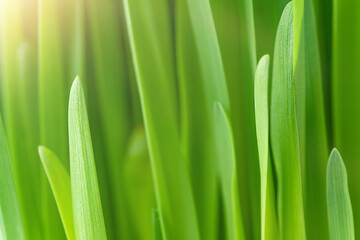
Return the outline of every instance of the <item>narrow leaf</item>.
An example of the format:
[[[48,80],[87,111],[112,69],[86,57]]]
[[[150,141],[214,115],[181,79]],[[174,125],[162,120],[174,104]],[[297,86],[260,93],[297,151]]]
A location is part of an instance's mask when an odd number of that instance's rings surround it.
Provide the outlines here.
[[[153,231],[153,239],[156,240],[161,240],[164,238],[162,237],[161,224],[158,209],[156,209],[158,208],[154,209],[152,213]]]
[[[123,172],[124,192],[123,197],[126,201],[127,213],[127,227],[129,228],[132,239],[139,239],[148,240],[152,239],[152,232],[151,211],[155,203],[155,194],[154,192],[150,160],[146,140],[145,131],[142,125],[135,128],[129,140],[126,157],[124,164]]]
[[[278,229],[276,214],[276,206],[272,171],[269,148],[269,101],[268,96],[269,74],[269,69],[270,59],[269,55],[265,55],[260,60],[257,67],[255,75],[254,91],[255,101],[255,114],[257,138],[259,155],[260,174],[261,182],[261,240],[270,239],[277,239]]]
[[[239,186],[239,193],[241,196],[241,205],[246,237],[250,239],[260,239],[260,210],[258,206],[260,205],[260,183],[258,155],[256,144],[255,115],[254,112],[254,78],[257,59],[256,55],[254,18],[253,7],[253,0],[210,0],[215,26],[224,67],[231,108],[231,119],[234,137],[234,141],[237,160],[237,166]],[[255,161],[248,161],[252,159]]]
[[[74,225],[73,220],[73,213],[71,195],[71,188],[69,172],[67,171],[62,163],[54,153],[48,149],[42,146],[39,146],[38,149],[41,160],[51,186],[60,214],[65,230],[66,235],[68,240],[75,239]]]
[[[85,99],[79,77],[74,80],[70,93],[69,108],[69,131],[70,163],[71,185],[71,190],[76,239],[106,239],[106,232],[101,204],[101,202],[93,152]]]
[[[223,199],[225,210],[226,234],[228,240],[236,240],[245,239],[240,207],[238,188],[238,183],[236,167],[235,152],[231,125],[228,117],[224,109],[218,101],[215,105],[215,119],[216,135],[221,145],[217,145],[218,161],[218,165]]]
[[[354,224],[352,208],[348,186],[348,178],[346,168],[344,163],[337,149],[333,149],[330,155],[327,168],[327,199],[328,213],[330,236],[330,240],[354,240],[355,238]]]
[[[349,180],[349,188],[352,200],[356,203],[360,203],[360,177],[359,173],[360,167],[360,163],[359,159],[360,153],[360,103],[358,105],[360,88],[360,67],[360,13],[360,1],[346,0],[332,0],[333,17],[332,26],[332,63],[331,67],[332,79],[331,93],[332,97],[332,113],[334,146],[338,148],[344,158],[348,170]],[[360,236],[360,204],[353,204],[354,220],[356,235]]]
[[[3,125],[1,117],[0,118],[0,190],[0,238],[6,240],[18,239],[20,240],[25,239],[24,231],[16,192],[10,161],[10,157],[6,139],[5,135],[5,131]]]
[[[38,64],[39,111],[40,137],[40,144],[47,146],[55,152],[63,162],[66,168],[68,168],[68,143],[66,119],[67,115],[66,111],[67,95],[64,63],[61,38],[59,18],[57,14],[57,9],[58,5],[56,0],[39,0],[38,5],[38,26],[39,30],[38,39]],[[46,178],[45,173],[42,173],[42,196],[41,205],[42,217],[44,237],[55,240],[64,238],[65,236],[60,217],[50,187]]]
[[[278,181],[278,211],[280,234],[280,239],[305,239],[305,227],[302,194],[300,148],[300,137],[298,131],[298,116],[297,115],[299,107],[298,86],[296,80],[301,80],[295,76],[294,57],[296,55],[294,50],[294,19],[293,4],[291,1],[285,8],[279,23],[275,44],[272,87],[271,91],[270,132],[272,150]]]
[[[319,47],[317,33],[313,3],[313,0],[305,0],[304,7],[305,16],[304,20],[305,28],[305,63],[306,97],[306,172],[303,182],[306,190],[304,195],[305,217],[307,239],[328,239],[328,229],[326,203],[326,170],[328,155],[327,133],[326,130],[322,82],[322,78]]]
[[[199,233],[194,201],[189,176],[181,150],[177,108],[175,66],[173,57],[172,32],[170,24],[169,1],[165,0],[123,0],[129,37],[140,95],[148,146],[150,154],[157,204],[165,238],[174,240],[179,239],[199,239]]]
[[[213,117],[209,111],[209,101],[205,94],[203,83],[205,82],[200,65],[200,58],[197,49],[188,9],[186,1],[176,1],[176,15],[176,58],[181,104],[181,134],[184,156],[189,167],[200,231],[201,237],[208,240],[215,240],[217,236],[218,227],[217,223],[218,219],[218,183],[217,179],[216,154],[214,144],[215,141],[211,121]]]

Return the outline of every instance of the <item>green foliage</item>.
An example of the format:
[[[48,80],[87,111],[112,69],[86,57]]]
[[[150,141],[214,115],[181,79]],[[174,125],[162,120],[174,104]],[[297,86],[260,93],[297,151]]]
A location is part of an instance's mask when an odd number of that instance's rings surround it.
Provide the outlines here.
[[[359,72],[360,36],[360,3],[355,0],[202,0],[0,0],[0,112],[5,124],[0,126],[0,239],[62,239],[217,240],[353,239],[360,227],[360,165],[358,160],[360,141]],[[336,146],[344,157],[344,164],[337,150],[333,151],[328,162],[329,150]]]
[[[20,210],[16,193],[15,188],[12,171],[10,163],[10,156],[5,135],[5,133],[1,117],[0,118],[0,163],[1,167],[0,174],[0,188],[2,189],[0,193],[0,233],[1,239],[7,240],[8,239],[18,239],[20,240],[25,239],[25,236],[23,228],[23,224],[21,219]]]
[[[95,165],[88,119],[84,94],[79,77],[74,80],[70,93],[69,108],[69,133],[70,155],[70,167],[71,189],[73,212],[74,223],[76,239],[106,239],[106,231],[103,216]]]
[[[225,213],[226,239],[235,240],[244,239],[244,232],[241,214],[238,190],[238,183],[236,167],[234,143],[230,121],[221,103],[217,102],[214,107],[215,123],[214,127],[215,127],[216,136],[221,144],[217,145],[218,163],[220,182],[223,194],[224,209]]]
[[[44,168],[50,183],[60,214],[65,229],[66,235],[69,240],[75,239],[74,225],[73,220],[73,214],[71,194],[71,188],[69,172],[64,168],[63,164],[53,152],[43,146],[39,146],[38,150]]]
[[[299,120],[300,116],[297,114],[302,103],[297,83],[295,62],[298,55],[294,49],[296,46],[295,35],[294,6],[291,1],[285,8],[279,23],[275,44],[274,59],[274,64],[271,94],[270,126],[271,130],[270,135],[271,139],[271,143],[278,183],[278,211],[280,234],[281,239],[305,239],[305,229],[301,176],[301,137],[299,130]]]
[[[259,154],[259,159],[261,182],[261,239],[276,239],[279,231],[277,223],[275,197],[273,175],[270,155],[269,134],[269,100],[268,96],[269,72],[270,59],[269,55],[265,55],[260,60],[257,67],[255,75],[254,91],[255,101],[255,114],[257,135]]]
[[[327,200],[329,221],[330,239],[335,240],[346,239],[351,240],[355,240],[353,213],[350,198],[348,187],[348,178],[346,168],[344,163],[337,149],[333,149],[330,155],[328,164],[327,169],[327,185],[326,189],[327,193]]]

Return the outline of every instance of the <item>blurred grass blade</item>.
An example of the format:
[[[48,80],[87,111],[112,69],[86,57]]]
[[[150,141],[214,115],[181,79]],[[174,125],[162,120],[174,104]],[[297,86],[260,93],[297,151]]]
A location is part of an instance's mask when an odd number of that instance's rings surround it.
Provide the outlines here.
[[[305,239],[305,226],[303,208],[301,176],[300,149],[300,137],[298,132],[297,109],[298,100],[296,91],[297,87],[295,81],[300,79],[295,78],[294,67],[294,19],[293,4],[291,1],[285,8],[280,21],[278,28],[275,44],[273,75],[271,94],[270,127],[272,129],[270,133],[272,150],[278,181],[278,211],[280,234],[280,239]]]
[[[327,197],[328,213],[329,221],[330,239],[333,240],[355,240],[355,235],[353,215],[350,197],[348,187],[348,180],[346,168],[340,155],[340,153],[334,148],[330,155],[327,168]]]
[[[348,170],[350,195],[354,203],[360,203],[360,163],[359,159],[360,153],[360,106],[359,102],[360,84],[360,67],[360,13],[360,1],[344,0],[333,0],[332,43],[332,108],[334,145],[338,148],[342,155]],[[355,230],[357,236],[360,236],[360,204],[354,204],[353,207]]]
[[[233,136],[230,122],[226,113],[220,102],[216,102],[214,107],[215,109],[215,119],[216,135],[221,145],[217,145],[218,163],[219,173],[225,211],[226,235],[228,240],[241,240],[245,238],[241,214],[238,187],[238,183],[236,167],[235,152],[233,140]]]
[[[91,40],[89,46],[88,59],[87,66],[92,66],[88,71],[86,76],[89,84],[88,89],[89,95],[95,96],[89,99],[90,103],[97,108],[90,108],[89,112],[91,121],[95,123],[93,128],[95,150],[102,148],[102,155],[95,151],[98,169],[100,186],[105,186],[101,190],[104,213],[109,238],[128,238],[127,233],[127,228],[124,216],[127,210],[124,206],[122,192],[124,188],[121,180],[122,176],[123,163],[125,158],[127,143],[132,125],[130,107],[130,97],[128,88],[127,75],[128,73],[124,40],[126,35],[123,13],[119,7],[119,1],[109,1],[87,0],[85,1],[88,31],[89,36]]]
[[[307,239],[328,239],[328,229],[326,203],[326,170],[328,155],[327,133],[326,131],[322,81],[322,75],[320,61],[320,55],[314,9],[312,0],[305,0],[304,12],[305,12],[304,22],[305,26],[305,58],[306,100],[306,173],[304,180],[306,188],[304,196],[305,218]]]
[[[0,118],[0,166],[1,164],[0,173],[0,235],[1,239],[8,240],[17,239],[21,240],[26,238],[25,237],[17,196],[12,171],[10,160],[10,156],[5,135],[5,131],[3,125],[1,117]]]
[[[144,0],[123,0],[130,42],[140,95],[147,139],[150,155],[158,208],[164,232],[164,239],[199,239],[199,233],[194,201],[188,172],[182,155],[180,143],[176,93],[176,88],[173,53],[171,22],[169,10],[170,6],[168,0],[156,0],[152,1]]]
[[[11,155],[10,158],[19,204],[21,214],[26,238],[33,238],[37,239],[42,238],[41,220],[39,211],[40,203],[40,195],[34,193],[39,185],[39,175],[40,165],[36,151],[37,142],[38,140],[34,133],[37,131],[37,110],[28,111],[27,107],[32,107],[37,108],[37,91],[31,92],[37,87],[36,70],[36,56],[34,52],[28,51],[31,48],[26,48],[24,42],[26,29],[23,24],[27,19],[23,14],[23,0],[14,0],[12,1],[0,1],[0,61],[1,65],[0,74],[0,85],[1,109]]]
[[[210,0],[212,10],[220,49],[222,57],[231,106],[231,118],[237,162],[238,180],[244,226],[246,237],[250,239],[260,239],[260,210],[258,206],[260,205],[260,181],[258,155],[256,143],[256,137],[254,107],[254,78],[257,61],[256,55],[254,18],[253,7],[253,0]]]
[[[209,136],[213,131],[210,113],[208,106],[211,102],[206,98],[203,86],[204,81],[202,71],[200,67],[200,60],[196,45],[189,15],[188,7],[186,1],[176,1],[175,26],[177,71],[178,75],[181,104],[181,132],[182,146],[186,162],[189,166],[190,173],[199,224],[200,234],[203,239],[212,240],[216,240],[218,228],[217,224],[218,220],[218,189],[216,161],[216,154],[214,145],[215,139]]]
[[[156,209],[154,209],[152,213],[153,231],[153,239],[156,240],[163,240],[161,228],[161,224],[159,214],[157,207]]]
[[[38,6],[38,23],[39,33],[38,38],[39,86],[39,112],[40,134],[40,143],[52,149],[63,162],[65,167],[68,169],[68,144],[66,118],[67,115],[66,110],[66,85],[63,58],[63,53],[61,43],[61,37],[59,21],[57,13],[57,0],[40,0]],[[42,202],[43,229],[45,239],[65,239],[65,234],[57,207],[47,180],[44,173],[42,179]]]
[[[75,240],[75,236],[73,218],[73,213],[71,195],[71,186],[69,172],[65,168],[62,163],[54,153],[48,149],[42,146],[39,146],[38,151],[44,168],[51,186],[60,214],[64,227],[66,235],[68,240]]]
[[[132,134],[129,140],[126,157],[123,170],[124,194],[124,199],[126,199],[127,214],[127,226],[130,230],[130,234],[131,239],[135,239],[152,240],[152,219],[151,215],[152,209],[155,204],[155,198],[149,154],[146,140],[145,131],[142,124],[134,129]]]
[[[106,231],[103,216],[100,196],[97,178],[94,158],[88,119],[84,94],[82,88],[79,77],[74,80],[71,90],[69,102],[69,129],[70,163],[71,185],[72,200],[76,239],[106,239]]]
[[[272,173],[272,169],[270,157],[269,146],[269,100],[268,96],[269,74],[269,69],[270,59],[269,55],[265,55],[259,61],[255,75],[254,91],[255,103],[255,114],[257,138],[258,143],[259,159],[261,183],[261,240],[270,239],[277,239],[278,229],[276,214],[276,207],[274,187],[274,183]]]

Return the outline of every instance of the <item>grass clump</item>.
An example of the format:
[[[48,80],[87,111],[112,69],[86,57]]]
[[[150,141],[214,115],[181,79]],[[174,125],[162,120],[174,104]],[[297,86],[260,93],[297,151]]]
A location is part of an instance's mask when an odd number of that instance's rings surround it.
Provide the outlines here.
[[[354,239],[360,232],[360,183],[359,170],[360,120],[358,70],[360,50],[360,4],[354,0],[268,0],[102,0],[0,0],[0,111],[2,118],[0,126],[0,239],[73,239],[214,240]]]

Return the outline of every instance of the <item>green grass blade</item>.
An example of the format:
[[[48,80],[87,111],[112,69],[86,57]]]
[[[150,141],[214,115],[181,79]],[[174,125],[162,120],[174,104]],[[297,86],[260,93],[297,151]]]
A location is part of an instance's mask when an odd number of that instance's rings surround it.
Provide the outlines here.
[[[57,204],[64,227],[66,235],[68,240],[75,240],[75,235],[73,219],[73,213],[71,195],[71,186],[69,172],[67,171],[62,163],[54,153],[45,147],[39,145],[38,149],[41,160],[49,181]]]
[[[305,0],[305,4],[304,8],[305,14],[304,22],[305,26],[305,58],[306,100],[306,176],[303,178],[306,188],[304,197],[305,217],[307,239],[328,239],[328,229],[326,203],[326,170],[328,155],[327,135],[325,122],[322,77],[318,39],[317,35],[314,9],[312,0]]]
[[[5,131],[3,125],[1,117],[0,118],[0,162],[1,166],[0,171],[0,231],[0,238],[6,240],[17,239],[21,240],[26,238],[25,237],[17,196],[14,182],[10,160],[10,156],[5,135]]]
[[[124,198],[126,199],[127,213],[127,227],[129,230],[132,239],[152,240],[152,229],[151,214],[153,206],[155,206],[155,197],[151,172],[151,168],[149,154],[146,140],[145,131],[142,125],[141,125],[134,129],[134,130],[128,144],[127,152],[123,170],[124,194]]]
[[[164,231],[164,239],[199,239],[199,233],[195,208],[189,176],[181,151],[177,110],[177,104],[175,84],[175,77],[171,25],[170,27],[169,2],[165,0],[150,1],[146,0],[123,0],[129,36],[140,95],[147,139],[150,155],[157,202],[161,221]]]
[[[156,209],[158,208],[154,209],[152,213],[153,231],[153,239],[156,240],[161,240],[164,238],[162,237],[161,224],[158,209]]]
[[[356,203],[360,203],[360,174],[359,176],[360,163],[359,159],[360,153],[360,106],[358,103],[360,88],[360,81],[356,80],[360,78],[360,43],[360,2],[348,0],[333,0],[332,45],[332,110],[333,130],[334,144],[340,151],[344,159],[348,170],[349,182],[349,189],[352,200]],[[360,204],[353,204],[353,210],[356,235],[360,236]]]
[[[350,240],[355,240],[355,235],[353,215],[350,197],[348,187],[348,178],[346,168],[338,150],[334,148],[330,155],[327,168],[327,201],[329,222],[330,238],[332,240],[341,240],[345,239]]]
[[[12,1],[0,1],[0,40],[1,64],[0,75],[2,112],[11,155],[10,159],[13,170],[13,174],[25,233],[26,237],[33,238],[41,238],[41,218],[38,210],[40,206],[39,201],[39,196],[33,193],[39,185],[39,177],[40,164],[36,153],[37,139],[33,133],[37,131],[37,120],[36,111],[29,111],[28,107],[37,107],[37,92],[26,93],[29,89],[33,90],[37,87],[36,76],[36,59],[35,54],[28,51],[24,47],[25,30],[23,25],[24,17],[22,14],[23,1],[18,0]]]
[[[84,94],[82,88],[79,77],[74,80],[71,90],[69,102],[69,129],[70,163],[71,185],[71,190],[76,239],[106,239],[106,232],[102,210],[94,158],[88,119]]]
[[[269,69],[270,59],[269,55],[265,55],[259,61],[255,75],[254,91],[255,105],[255,115],[258,147],[261,184],[261,240],[270,239],[277,239],[278,229],[276,214],[276,206],[271,163],[270,159],[269,144],[269,100],[268,96],[269,74]]]
[[[295,54],[294,49],[294,19],[293,4],[291,1],[285,8],[280,21],[277,33],[274,56],[273,80],[272,84],[271,95],[270,126],[271,130],[270,134],[272,150],[278,181],[278,211],[280,234],[280,239],[305,239],[305,226],[303,208],[301,174],[300,149],[297,116],[296,117],[297,109],[296,87],[293,58]]]
[[[213,240],[217,237],[218,225],[218,188],[216,164],[216,155],[213,138],[208,135],[212,133],[211,124],[212,124],[208,105],[203,86],[204,81],[200,66],[199,57],[197,50],[186,1],[176,1],[175,10],[176,22],[176,58],[181,104],[181,130],[182,146],[186,162],[189,166],[191,179],[198,218],[200,234],[203,239]]]
[[[68,145],[66,117],[67,116],[66,109],[67,96],[63,57],[60,28],[57,12],[57,1],[53,0],[40,0],[38,6],[38,26],[39,30],[38,41],[38,56],[39,70],[38,74],[39,80],[39,112],[40,134],[40,143],[52,149],[63,162],[67,170],[69,166],[68,160]],[[44,234],[46,239],[63,239],[65,235],[58,210],[45,174],[43,174],[42,201],[42,209]]]
[[[217,102],[214,107],[216,135],[221,145],[217,145],[218,163],[219,173],[225,211],[226,235],[228,240],[238,240],[245,239],[240,207],[239,195],[235,153],[232,130],[230,121],[221,103]]]
[[[101,140],[95,140],[93,144],[102,145],[95,147],[94,145],[95,150],[102,147],[104,161],[101,159],[96,160],[99,172],[99,181],[102,186],[106,186],[109,189],[102,189],[102,200],[104,204],[104,212],[109,238],[127,238],[126,233],[126,223],[124,220],[124,214],[126,210],[124,206],[122,194],[124,187],[121,180],[122,176],[123,163],[125,158],[127,143],[132,125],[131,121],[130,100],[127,79],[128,72],[126,58],[126,53],[124,49],[124,41],[126,32],[124,25],[123,13],[119,8],[119,1],[107,1],[89,0],[85,2],[88,26],[88,33],[91,39],[89,46],[88,59],[87,66],[93,66],[87,73],[87,83],[94,85],[88,87],[89,95],[97,97],[89,100],[98,108],[95,110],[90,110],[90,120],[97,118],[93,132],[96,136],[101,138]]]
[[[244,220],[244,228],[246,232],[246,237],[252,239],[260,239],[260,210],[258,206],[260,205],[260,183],[258,155],[256,144],[256,136],[254,112],[254,78],[257,61],[256,54],[254,17],[253,12],[253,0],[210,0],[213,15],[226,77],[231,106],[231,117],[234,136],[236,154],[237,158],[237,166],[242,213]],[[254,161],[248,161],[248,159],[254,159]]]

